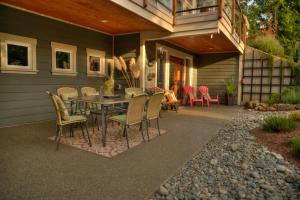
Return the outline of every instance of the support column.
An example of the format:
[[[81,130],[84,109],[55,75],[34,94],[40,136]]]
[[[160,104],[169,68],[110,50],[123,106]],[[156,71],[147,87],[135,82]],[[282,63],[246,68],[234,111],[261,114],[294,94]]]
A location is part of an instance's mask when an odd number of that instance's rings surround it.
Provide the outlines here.
[[[240,105],[241,105],[242,90],[242,86],[243,70],[243,54],[241,54],[239,55],[238,70],[238,79],[237,77],[238,82],[237,95],[237,104]]]
[[[140,58],[139,60],[141,69],[140,80],[140,85],[141,83],[140,87],[144,90],[145,90],[145,81],[146,75],[145,77],[146,69],[145,71],[146,67],[146,47],[145,40],[146,42],[145,38],[144,38],[142,33],[140,33]]]

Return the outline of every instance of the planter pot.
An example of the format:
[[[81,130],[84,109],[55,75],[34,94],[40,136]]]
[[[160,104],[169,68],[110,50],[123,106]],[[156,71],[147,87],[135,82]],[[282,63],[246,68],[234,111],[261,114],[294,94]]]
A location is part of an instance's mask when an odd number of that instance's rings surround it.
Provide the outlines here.
[[[236,97],[232,95],[227,95],[226,93],[226,105],[231,106],[235,105]]]

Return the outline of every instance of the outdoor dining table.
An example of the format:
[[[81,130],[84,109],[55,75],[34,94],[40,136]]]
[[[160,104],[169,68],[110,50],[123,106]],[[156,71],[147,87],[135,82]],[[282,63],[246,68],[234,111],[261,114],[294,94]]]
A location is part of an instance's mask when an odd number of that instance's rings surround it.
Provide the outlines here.
[[[129,101],[129,99],[124,97],[125,96],[116,97],[118,98],[114,97],[105,98],[104,96],[98,95],[95,95],[91,96],[83,96],[74,98],[70,98],[71,104],[74,103],[79,103],[81,102],[85,104],[85,109],[86,109],[88,104],[96,104],[100,106],[101,112],[101,120],[102,138],[102,142],[104,148],[106,145],[106,137],[107,133],[106,128],[107,124],[106,117],[107,108],[116,104],[128,103]]]

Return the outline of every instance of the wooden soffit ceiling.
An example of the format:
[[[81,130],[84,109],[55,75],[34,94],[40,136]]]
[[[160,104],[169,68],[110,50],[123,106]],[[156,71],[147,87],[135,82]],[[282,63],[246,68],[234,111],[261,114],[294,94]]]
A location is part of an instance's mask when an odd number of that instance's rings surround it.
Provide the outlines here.
[[[3,3],[28,10],[37,13],[56,18],[64,21],[69,22],[85,27],[93,29],[111,34],[117,34],[137,32],[146,31],[163,31],[162,28],[147,20],[107,0],[36,0],[2,0]]]
[[[191,36],[179,37],[167,39],[170,42],[186,49],[197,53],[211,53],[232,52],[237,52],[238,50],[231,41],[228,40],[226,36],[222,33],[218,34],[216,34],[210,35],[212,34],[204,35],[199,35]]]

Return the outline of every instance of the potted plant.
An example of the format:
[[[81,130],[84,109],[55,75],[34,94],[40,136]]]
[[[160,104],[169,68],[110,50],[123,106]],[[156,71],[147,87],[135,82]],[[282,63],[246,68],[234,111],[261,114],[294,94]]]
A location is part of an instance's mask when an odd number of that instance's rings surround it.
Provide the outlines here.
[[[233,78],[232,78],[228,80],[227,79],[226,86],[226,104],[230,106],[234,105],[235,103],[236,96],[236,92],[237,88]]]

